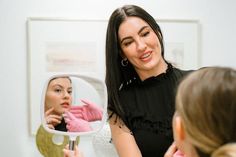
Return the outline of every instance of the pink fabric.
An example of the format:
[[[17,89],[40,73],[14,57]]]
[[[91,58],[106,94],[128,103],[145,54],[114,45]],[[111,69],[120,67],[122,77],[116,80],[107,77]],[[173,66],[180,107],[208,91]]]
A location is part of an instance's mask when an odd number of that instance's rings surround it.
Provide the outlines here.
[[[101,120],[102,119],[102,115],[103,113],[102,108],[95,104],[87,100],[81,99],[81,102],[84,104],[81,106],[73,106],[70,108],[70,112],[77,118],[80,118],[90,122],[91,121]]]
[[[84,120],[80,118],[76,118],[73,114],[69,112],[65,112],[64,117],[66,123],[67,123],[66,127],[69,132],[80,132],[91,131],[92,129],[88,121]]]
[[[184,157],[184,154],[179,150],[178,150],[174,153],[173,157]]]

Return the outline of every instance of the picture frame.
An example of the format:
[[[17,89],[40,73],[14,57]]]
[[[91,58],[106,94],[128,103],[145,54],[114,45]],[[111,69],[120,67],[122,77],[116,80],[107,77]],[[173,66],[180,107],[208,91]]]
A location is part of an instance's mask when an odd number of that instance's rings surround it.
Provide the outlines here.
[[[105,52],[105,43],[106,27],[107,21],[103,20],[82,20],[63,18],[50,18],[30,17],[27,21],[27,30],[28,60],[29,93],[30,119],[30,133],[35,135],[41,122],[40,117],[40,106],[43,87],[46,79],[52,75],[60,73],[77,73],[90,76],[104,80],[105,74]]]
[[[105,41],[107,24],[108,20],[85,20],[81,19],[59,18],[35,17],[29,17],[27,20],[27,35],[28,57],[28,80],[29,102],[30,112],[29,116],[30,120],[30,133],[35,135],[40,124],[40,108],[41,96],[44,84],[48,77],[56,73],[78,73],[96,77],[103,80],[105,79]],[[165,58],[174,65],[182,69],[195,69],[199,67],[200,63],[200,32],[199,21],[195,20],[158,19],[155,19],[160,26],[164,37]]]
[[[157,23],[160,25],[163,35],[164,41],[165,53],[164,55],[166,60],[170,62],[176,67],[186,70],[198,69],[200,67],[201,63],[201,47],[200,38],[201,40],[200,22],[197,20],[175,19],[156,19]]]

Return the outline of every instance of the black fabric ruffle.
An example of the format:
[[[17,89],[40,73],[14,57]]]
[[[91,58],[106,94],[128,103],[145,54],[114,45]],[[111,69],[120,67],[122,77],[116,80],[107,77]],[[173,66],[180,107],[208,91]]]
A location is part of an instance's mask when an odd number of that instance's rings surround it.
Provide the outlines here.
[[[128,118],[128,125],[131,125],[132,127],[132,132],[136,132],[137,130],[141,130],[150,131],[157,134],[162,134],[167,136],[171,136],[172,134],[172,117],[167,118],[162,120],[154,120],[156,121],[144,119],[145,118],[141,117],[139,118]]]

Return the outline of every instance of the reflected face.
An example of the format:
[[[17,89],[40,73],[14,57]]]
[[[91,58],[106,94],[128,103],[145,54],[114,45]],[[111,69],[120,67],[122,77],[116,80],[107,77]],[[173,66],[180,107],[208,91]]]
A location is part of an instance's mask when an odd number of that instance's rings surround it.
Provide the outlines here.
[[[45,111],[53,107],[54,109],[54,114],[60,115],[64,113],[64,112],[68,110],[72,103],[72,98],[71,93],[72,95],[72,89],[71,80],[67,77],[62,77],[60,78],[56,78],[50,81],[50,82],[47,89],[45,100]]]
[[[123,54],[123,58],[128,58],[129,62],[132,64],[139,75],[146,75],[145,73],[155,72],[158,68],[159,64],[165,63],[161,54],[161,46],[158,37],[149,25],[149,24],[140,18],[136,17],[128,17],[120,26],[118,32],[119,39],[121,47]]]

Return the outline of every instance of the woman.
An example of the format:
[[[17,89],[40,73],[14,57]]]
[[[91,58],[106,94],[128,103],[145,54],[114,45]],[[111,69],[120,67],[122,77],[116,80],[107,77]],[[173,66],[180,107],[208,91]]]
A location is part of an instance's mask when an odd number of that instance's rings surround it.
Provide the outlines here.
[[[78,132],[91,131],[92,129],[89,123],[89,121],[93,121],[100,120],[102,117],[102,110],[95,104],[87,100],[80,100],[83,104],[79,106],[72,106],[72,82],[70,78],[68,77],[58,77],[51,80],[50,81],[46,92],[45,101],[45,116],[47,124],[47,126],[51,129],[62,131]]]
[[[62,114],[69,110],[70,107],[72,103],[72,83],[70,78],[68,77],[60,77],[52,79],[48,84],[48,87],[46,92],[45,101],[45,116],[47,124],[49,128],[61,131],[67,131],[66,124],[64,118],[62,118]]]
[[[112,140],[120,157],[159,157],[163,156],[166,151],[173,141],[172,132],[171,121],[175,108],[175,89],[179,81],[188,72],[177,69],[165,60],[164,55],[163,36],[160,28],[153,17],[140,7],[133,5],[126,5],[115,10],[110,17],[107,30],[106,41],[106,82],[108,93],[108,104],[109,120],[112,136]]]
[[[108,104],[109,122],[112,136],[112,140],[120,157],[162,157],[173,141],[171,120],[175,109],[175,89],[179,81],[187,72],[177,69],[165,60],[164,55],[163,37],[160,28],[153,17],[140,7],[133,5],[127,5],[116,9],[112,14],[108,23],[106,38],[106,82],[108,94]]]
[[[235,117],[236,109],[236,71],[230,68],[216,67],[202,69],[191,74],[181,83],[178,89],[176,100],[176,112],[173,121],[174,136],[175,142],[166,154],[165,157],[171,157],[177,146],[179,150],[183,153],[185,157],[236,157],[236,115]]]

